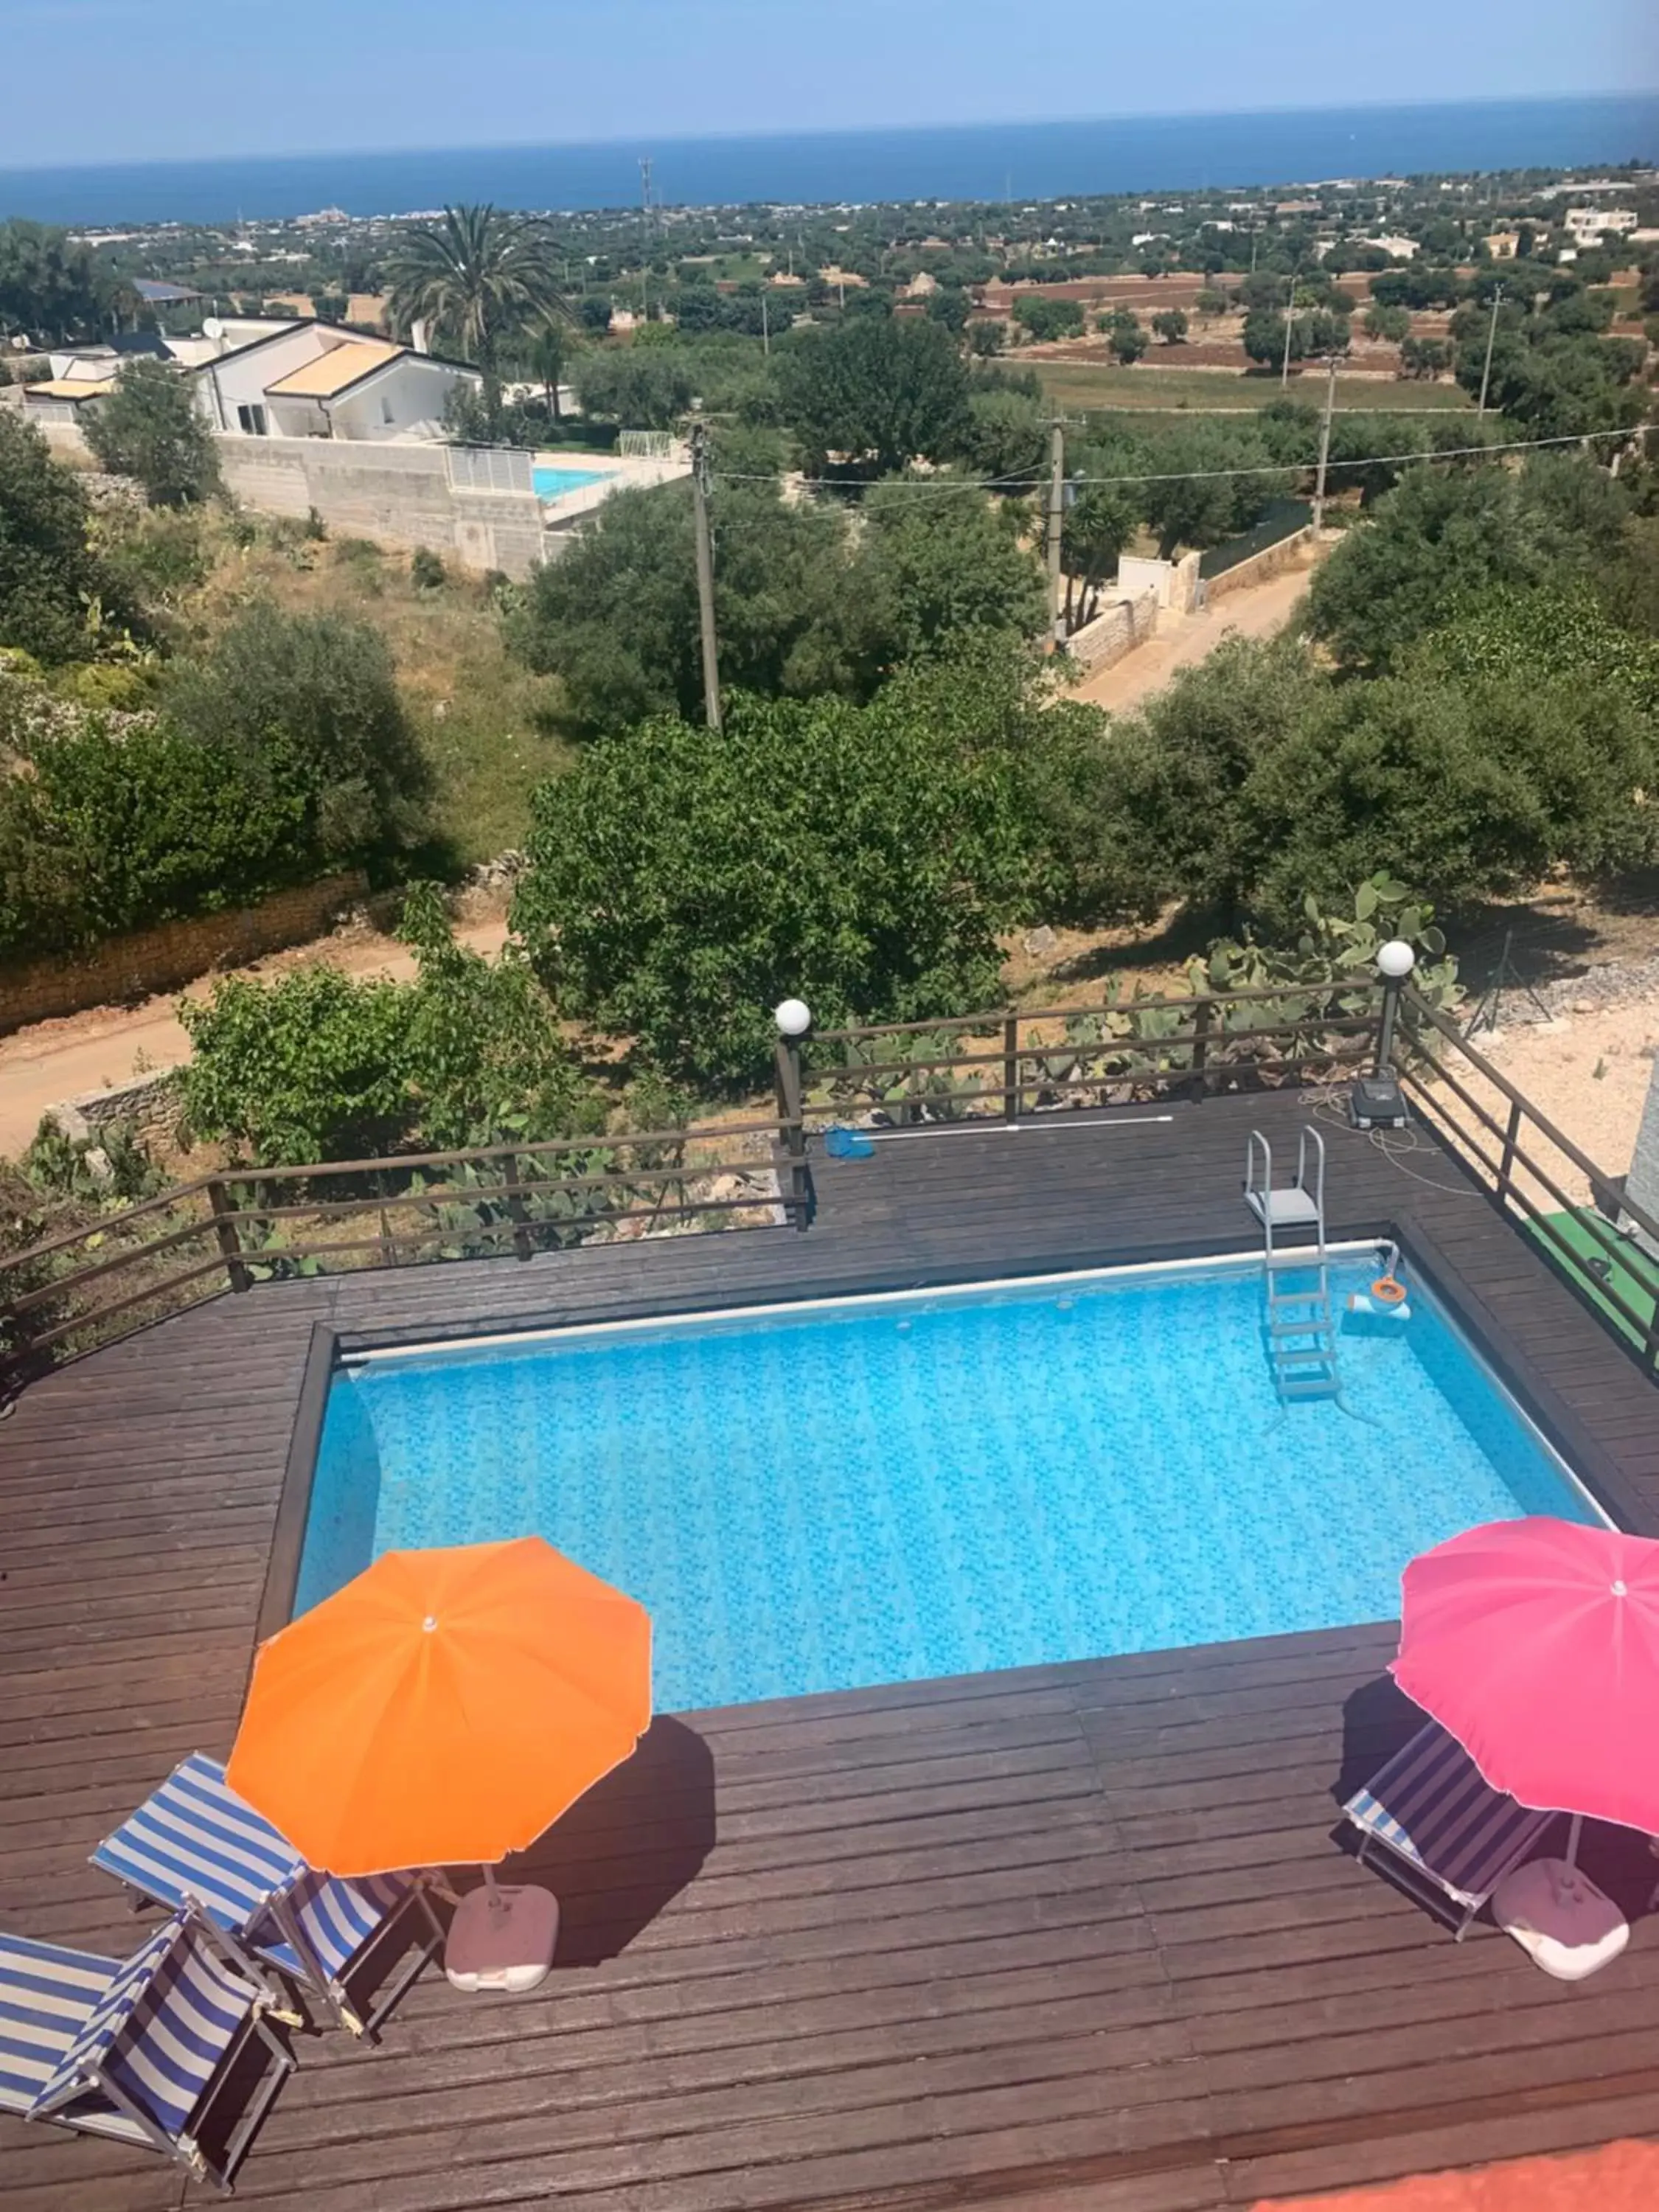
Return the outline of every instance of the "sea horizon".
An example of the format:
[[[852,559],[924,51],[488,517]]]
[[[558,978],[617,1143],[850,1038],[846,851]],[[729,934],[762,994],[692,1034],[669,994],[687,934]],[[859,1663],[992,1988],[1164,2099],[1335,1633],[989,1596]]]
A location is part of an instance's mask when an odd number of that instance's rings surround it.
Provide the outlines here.
[[[1659,159],[1659,91],[1553,98],[1294,109],[878,130],[403,150],[0,169],[0,216],[88,226],[289,219],[335,206],[358,218],[406,214],[469,199],[546,212],[588,212],[638,205],[640,156],[652,157],[654,204],[692,207],[853,205],[907,201],[1022,201],[1181,190],[1246,189],[1338,179],[1620,165]]]

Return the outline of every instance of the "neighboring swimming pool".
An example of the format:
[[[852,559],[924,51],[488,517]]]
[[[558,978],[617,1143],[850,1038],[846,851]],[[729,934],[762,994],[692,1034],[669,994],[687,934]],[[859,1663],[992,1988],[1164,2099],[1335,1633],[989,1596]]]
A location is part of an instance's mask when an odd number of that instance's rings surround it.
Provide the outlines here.
[[[1262,1347],[1262,1272],[1259,1262],[1095,1273],[737,1315],[560,1332],[434,1353],[376,1355],[335,1376],[319,1455],[295,1609],[303,1612],[384,1551],[537,1532],[646,1603],[655,1617],[657,1704],[671,1710],[1393,1618],[1401,1569],[1413,1554],[1468,1525],[1531,1511],[1592,1520],[1595,1510],[1480,1358],[1414,1279],[1410,1321],[1349,1322],[1340,1334],[1344,1401],[1278,1404]],[[1378,1271],[1370,1249],[1333,1265],[1334,1291],[1362,1288]]]
[[[532,467],[532,485],[536,495],[544,501],[554,501],[574,491],[609,480],[617,471],[541,465]]]

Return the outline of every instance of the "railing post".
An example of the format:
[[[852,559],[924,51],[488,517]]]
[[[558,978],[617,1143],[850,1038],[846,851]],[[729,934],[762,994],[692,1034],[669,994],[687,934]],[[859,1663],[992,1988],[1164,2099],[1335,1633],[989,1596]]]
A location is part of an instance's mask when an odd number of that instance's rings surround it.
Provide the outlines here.
[[[216,1176],[208,1185],[208,1196],[219,1249],[225,1261],[229,1288],[238,1293],[247,1291],[252,1279],[243,1261],[237,1225],[221,1178]]]
[[[1019,1015],[1012,1012],[1004,1019],[1004,1119],[1011,1123],[1018,1121],[1023,1103],[1023,1087],[1020,1082]]]
[[[1507,1202],[1510,1194],[1513,1167],[1522,1122],[1522,1110],[1519,1102],[1511,1103],[1507,1121],[1497,1184],[1497,1194],[1500,1203]]]
[[[1200,1100],[1207,1095],[1207,1072],[1209,1045],[1213,1014],[1213,1000],[1208,994],[1198,1000],[1195,1013],[1192,1059],[1194,1097]]]
[[[775,1050],[775,1080],[777,1108],[788,1170],[789,1192],[785,1203],[798,1231],[805,1232],[810,1225],[811,1198],[804,1118],[801,1043],[811,1027],[811,1012],[802,1000],[789,998],[775,1009],[777,1034]]]
[[[520,1163],[515,1152],[506,1155],[505,1166],[506,1196],[504,1203],[508,1215],[516,1225],[513,1242],[516,1255],[522,1261],[528,1261],[533,1255],[534,1247],[529,1232],[527,1215],[520,1186],[521,1182]]]

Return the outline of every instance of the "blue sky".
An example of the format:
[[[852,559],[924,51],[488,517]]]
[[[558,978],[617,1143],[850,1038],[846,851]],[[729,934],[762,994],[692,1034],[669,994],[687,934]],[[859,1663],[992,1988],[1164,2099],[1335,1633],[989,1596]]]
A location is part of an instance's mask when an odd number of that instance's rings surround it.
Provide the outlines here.
[[[1483,7],[1411,0],[1357,8],[1337,0],[1186,0],[1185,7],[1042,8],[1028,0],[0,0],[1,161],[9,167],[217,155],[680,137],[725,133],[1327,106],[1642,89],[1659,85],[1659,14],[1649,0],[1488,0]]]

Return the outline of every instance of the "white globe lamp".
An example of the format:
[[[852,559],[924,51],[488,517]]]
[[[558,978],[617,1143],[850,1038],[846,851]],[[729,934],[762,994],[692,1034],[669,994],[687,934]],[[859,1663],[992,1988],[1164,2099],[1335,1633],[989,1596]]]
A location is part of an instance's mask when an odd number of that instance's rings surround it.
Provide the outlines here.
[[[775,1021],[780,1035],[787,1039],[803,1038],[811,1028],[812,1018],[809,1006],[799,998],[788,998],[778,1005],[775,1011]]]
[[[1396,983],[1402,982],[1413,971],[1416,963],[1416,957],[1411,944],[1401,939],[1394,939],[1384,943],[1378,950],[1376,957],[1377,968],[1385,979]]]

